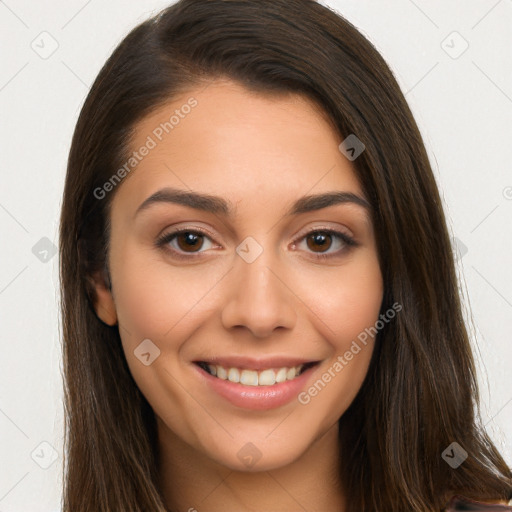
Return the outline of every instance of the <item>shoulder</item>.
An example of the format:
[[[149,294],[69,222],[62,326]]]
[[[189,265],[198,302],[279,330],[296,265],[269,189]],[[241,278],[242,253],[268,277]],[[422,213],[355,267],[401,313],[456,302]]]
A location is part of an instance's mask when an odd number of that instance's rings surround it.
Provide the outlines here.
[[[456,495],[452,497],[445,510],[447,512],[467,511],[480,512],[505,512],[509,511],[512,512],[512,499],[508,504],[505,502],[479,502],[460,495]]]

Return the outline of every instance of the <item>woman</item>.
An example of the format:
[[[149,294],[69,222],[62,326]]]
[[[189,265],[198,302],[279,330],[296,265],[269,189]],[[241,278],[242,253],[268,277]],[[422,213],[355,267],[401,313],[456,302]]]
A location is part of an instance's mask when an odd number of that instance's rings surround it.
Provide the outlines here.
[[[504,505],[512,498],[512,473],[481,426],[474,407],[478,402],[474,363],[461,309],[450,241],[439,194],[418,128],[391,71],[377,51],[349,22],[315,1],[182,0],[132,30],[105,64],[86,99],[72,141],[61,215],[61,268],[66,420],[64,511],[292,510],[381,511],[512,510]]]

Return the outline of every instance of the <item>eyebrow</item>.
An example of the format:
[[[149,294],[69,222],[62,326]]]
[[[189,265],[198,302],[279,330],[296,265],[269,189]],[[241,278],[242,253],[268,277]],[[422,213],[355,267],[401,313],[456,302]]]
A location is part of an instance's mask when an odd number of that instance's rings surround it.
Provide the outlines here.
[[[233,217],[235,212],[233,205],[221,197],[208,194],[172,188],[165,188],[155,192],[141,203],[135,212],[135,216],[140,212],[146,210],[152,205],[162,203],[169,203],[181,205],[200,210],[229,217]],[[335,205],[348,203],[357,205],[365,209],[365,213],[368,218],[371,207],[367,200],[360,196],[351,192],[345,191],[332,191],[314,195],[304,196],[295,201],[284,216],[289,216],[307,213]]]

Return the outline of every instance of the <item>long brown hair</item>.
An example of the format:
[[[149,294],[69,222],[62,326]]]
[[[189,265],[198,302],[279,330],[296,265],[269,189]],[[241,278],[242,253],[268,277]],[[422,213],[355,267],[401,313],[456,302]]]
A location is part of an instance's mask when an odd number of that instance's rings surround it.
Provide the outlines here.
[[[340,474],[347,490],[348,511],[422,512],[441,510],[453,492],[480,500],[507,500],[512,498],[512,472],[480,425],[475,367],[461,308],[452,250],[439,193],[419,130],[393,74],[377,50],[349,21],[313,0],[182,0],[131,30],[100,71],[83,106],[72,141],[63,198],[60,229],[60,264],[65,402],[64,512],[166,511],[158,481],[158,455],[154,413],[133,380],[124,357],[118,327],[109,327],[99,320],[94,309],[95,295],[90,276],[105,269],[109,244],[109,209],[115,190],[100,198],[93,192],[107,182],[127,159],[134,125],[154,109],[186,90],[219,77],[236,80],[252,91],[267,94],[303,94],[319,104],[339,131],[340,140],[353,133],[365,144],[365,150],[353,163],[364,191],[372,205],[377,246],[384,283],[383,313],[398,301],[403,311],[380,331],[366,380],[353,403],[340,419]],[[455,470],[440,455],[454,441],[468,453],[467,459]]]

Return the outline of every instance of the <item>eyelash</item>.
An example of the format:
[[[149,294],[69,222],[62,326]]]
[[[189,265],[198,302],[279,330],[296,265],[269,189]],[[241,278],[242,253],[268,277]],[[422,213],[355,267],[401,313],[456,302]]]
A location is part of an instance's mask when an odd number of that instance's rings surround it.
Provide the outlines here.
[[[347,252],[352,248],[359,245],[355,240],[346,234],[335,230],[325,228],[327,229],[315,229],[310,231],[297,240],[297,242],[301,242],[309,236],[316,233],[322,233],[338,237],[345,245],[343,248],[332,254],[318,253],[312,253],[315,259],[323,260],[338,257]],[[200,252],[192,253],[181,253],[173,248],[165,247],[178,235],[184,233],[189,233],[202,235],[211,238],[207,232],[197,228],[192,229],[182,228],[172,232],[163,234],[155,242],[156,247],[173,253],[173,255],[180,259],[185,259],[200,258]]]

